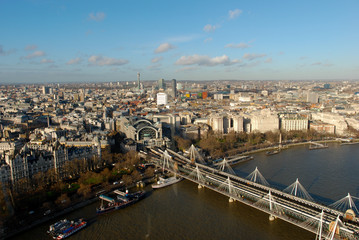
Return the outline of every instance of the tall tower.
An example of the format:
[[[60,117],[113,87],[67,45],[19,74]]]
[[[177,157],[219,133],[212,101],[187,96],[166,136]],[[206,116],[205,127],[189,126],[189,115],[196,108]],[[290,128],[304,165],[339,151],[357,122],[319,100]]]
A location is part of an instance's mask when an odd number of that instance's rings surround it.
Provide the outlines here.
[[[140,74],[138,71],[137,76],[137,86],[139,90],[140,88]]]
[[[164,91],[165,87],[165,83],[163,78],[162,78],[158,80],[158,89],[163,89]]]
[[[172,79],[172,94],[173,98],[176,98],[177,96],[177,90],[176,79]]]

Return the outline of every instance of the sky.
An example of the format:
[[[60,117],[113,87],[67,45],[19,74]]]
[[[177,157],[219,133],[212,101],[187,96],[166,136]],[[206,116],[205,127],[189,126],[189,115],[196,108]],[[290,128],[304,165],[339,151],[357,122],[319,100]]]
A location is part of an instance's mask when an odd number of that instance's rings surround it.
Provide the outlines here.
[[[331,79],[346,80],[359,79],[359,0],[303,0],[299,1],[255,0],[196,1],[124,0],[119,1],[61,0],[52,1],[38,0],[0,0],[0,83],[31,83],[136,81],[138,71],[141,75],[141,80],[173,79],[182,80],[302,80]]]

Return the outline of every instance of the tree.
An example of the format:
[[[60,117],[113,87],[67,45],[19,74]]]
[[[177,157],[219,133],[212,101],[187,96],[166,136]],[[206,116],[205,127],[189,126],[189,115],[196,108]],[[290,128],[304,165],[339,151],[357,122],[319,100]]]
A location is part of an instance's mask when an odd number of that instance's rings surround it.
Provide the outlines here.
[[[105,168],[100,174],[104,182],[108,182],[108,181],[111,176],[111,171],[107,168]]]
[[[80,184],[80,188],[77,191],[78,194],[84,196],[86,199],[91,193],[91,187],[90,185]]]
[[[55,204],[58,206],[62,207],[66,207],[70,205],[71,201],[69,197],[68,197],[66,193],[62,194],[56,199]]]
[[[7,209],[5,197],[5,193],[3,192],[4,186],[3,188],[1,181],[0,184],[0,215],[1,219],[4,219],[7,215],[8,214]]]
[[[149,178],[154,176],[154,171],[155,171],[153,167],[148,167],[145,171],[145,173],[144,174],[146,178]]]
[[[32,176],[31,181],[32,190],[37,192],[41,192],[45,188],[46,184],[45,174],[42,172],[38,172]]]
[[[58,175],[55,169],[56,168],[51,168],[53,169],[49,169],[44,175],[45,181],[47,185],[51,185],[58,181],[59,176]]]
[[[131,176],[129,175],[124,175],[122,178],[122,179],[124,182],[125,186],[130,186],[128,185],[132,184],[133,180]]]
[[[178,149],[182,151],[186,150],[190,147],[192,143],[191,140],[187,139],[185,139],[179,136],[175,136],[174,139],[177,144]]]
[[[136,170],[134,170],[131,175],[132,178],[134,182],[140,181],[142,178],[142,177],[138,171]]]
[[[237,135],[234,131],[232,131],[226,135],[226,142],[229,149],[230,147],[230,149],[235,147],[235,143],[236,144],[238,140]]]
[[[275,133],[271,131],[267,131],[264,135],[265,135],[266,142],[267,141],[271,143],[274,144],[279,142],[279,134],[277,132]]]

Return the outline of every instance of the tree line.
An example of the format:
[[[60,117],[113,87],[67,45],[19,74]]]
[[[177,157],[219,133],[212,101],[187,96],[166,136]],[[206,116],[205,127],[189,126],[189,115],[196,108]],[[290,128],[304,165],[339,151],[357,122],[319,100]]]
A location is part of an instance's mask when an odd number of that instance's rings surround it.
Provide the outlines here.
[[[103,190],[109,190],[113,187],[112,183],[116,181],[118,182],[123,181],[123,186],[129,186],[145,177],[149,178],[154,176],[154,168],[147,168],[144,173],[139,172],[137,168],[141,161],[137,152],[133,151],[126,153],[112,153],[108,148],[102,152],[101,158],[81,159],[76,159],[66,162],[60,171],[55,171],[55,169],[51,169],[46,172],[39,172],[28,178],[24,178],[19,180],[11,186],[6,186],[10,199],[15,211],[15,216],[10,216],[7,208],[3,191],[0,191],[0,219],[7,220],[7,226],[15,227],[22,219],[27,217],[28,212],[35,209],[44,212],[47,210],[60,210],[73,204],[95,196],[96,192]]]
[[[183,138],[179,136],[175,136],[174,140],[178,149],[182,151],[186,150],[193,144],[200,147],[208,155],[214,158],[224,157],[256,149],[278,145],[280,136],[283,144],[291,142],[298,142],[316,140],[321,140],[328,137],[335,137],[334,135],[328,134],[323,134],[313,130],[303,131],[268,131],[264,133],[256,131],[248,133],[242,132],[237,133],[232,131],[227,134],[222,134],[211,130],[204,136],[198,140]]]

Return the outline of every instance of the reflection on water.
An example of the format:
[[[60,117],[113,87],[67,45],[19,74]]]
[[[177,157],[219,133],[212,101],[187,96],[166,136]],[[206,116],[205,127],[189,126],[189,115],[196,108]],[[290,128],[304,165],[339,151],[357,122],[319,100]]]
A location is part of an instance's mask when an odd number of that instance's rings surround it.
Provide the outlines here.
[[[175,185],[154,191],[146,198],[127,208],[103,215],[96,216],[95,209],[99,202],[64,216],[69,219],[79,217],[90,219],[90,225],[85,229],[75,234],[71,239],[125,239],[129,240],[146,239],[164,240],[169,239],[197,239],[201,240],[216,239],[258,239],[265,240],[314,239],[314,235],[306,231],[277,219],[271,223],[268,219],[268,215],[238,202],[229,203],[228,198],[208,189],[197,189],[196,185],[188,181],[183,181]],[[299,178],[301,183],[316,200],[331,203],[343,197],[349,192],[354,196],[358,196],[358,189],[359,177],[357,173],[359,168],[359,148],[355,145],[341,146],[334,144],[326,149],[308,151],[306,147],[298,147],[286,150],[277,155],[267,156],[263,153],[256,154],[254,160],[237,165],[234,169],[238,175],[245,177],[257,167],[270,184],[283,189]],[[48,227],[54,220],[16,237],[15,239],[47,239],[51,238],[46,234]],[[145,190],[152,191],[149,186]]]

